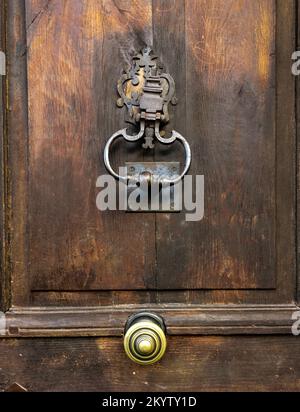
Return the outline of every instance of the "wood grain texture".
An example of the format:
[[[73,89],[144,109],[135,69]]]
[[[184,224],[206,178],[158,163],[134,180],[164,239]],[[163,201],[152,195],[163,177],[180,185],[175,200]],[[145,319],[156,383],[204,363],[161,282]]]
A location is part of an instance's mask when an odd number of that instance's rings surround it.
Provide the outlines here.
[[[7,214],[7,221],[9,232],[9,241],[7,249],[6,278],[11,286],[11,300],[16,305],[27,305],[30,300],[30,283],[28,273],[28,240],[27,236],[28,230],[28,176],[29,172],[28,161],[29,157],[28,136],[27,72],[26,42],[25,13],[25,4],[23,0],[14,0],[6,2],[7,8],[7,54],[8,84],[7,123],[8,155],[7,165],[8,171],[8,194],[6,202]]]
[[[160,363],[150,367],[139,366],[127,359],[123,351],[121,338],[79,339],[46,339],[12,340],[0,341],[0,389],[4,389],[16,381],[30,391],[98,391],[102,392],[111,391],[277,391],[300,391],[300,346],[297,338],[293,337],[203,337],[169,337],[166,355]]]
[[[271,334],[291,334],[292,318],[293,313],[300,310],[296,305],[262,305],[258,306],[244,305],[213,305],[193,306],[165,304],[161,305],[148,304],[126,305],[97,308],[90,307],[82,308],[70,307],[66,308],[56,307],[49,308],[45,307],[36,308],[32,307],[13,309],[6,313],[6,337],[43,337],[54,336],[58,337],[65,336],[120,336],[124,331],[124,326],[130,315],[141,311],[148,311],[159,314],[164,320],[167,328],[167,333],[173,335],[207,335],[211,334],[218,335]]]
[[[191,291],[181,290],[163,290],[159,291],[155,290],[123,291],[90,291],[33,291],[31,294],[31,300],[33,307],[50,306],[74,306],[78,306],[82,307],[87,306],[99,306],[124,305],[155,303],[160,304],[170,303],[179,304],[204,304],[249,304],[263,305],[274,304],[284,304],[294,302],[295,286],[289,295],[286,290],[267,290],[263,289],[259,290],[195,290]],[[292,287],[287,288],[292,290]]]
[[[186,5],[184,1],[164,0],[153,0],[153,21],[154,47],[159,50],[160,56],[170,74],[174,77],[178,102],[176,106],[171,108],[170,124],[165,128],[168,134],[174,129],[187,138],[190,144],[191,138],[186,133],[187,108],[186,103],[186,78],[187,74],[186,59]],[[156,215],[156,248],[157,276],[156,283],[158,289],[186,289],[185,277],[191,264],[186,261],[187,249],[192,246],[187,244],[186,232],[183,228],[188,226],[188,230],[193,231],[193,223],[185,224],[185,215],[181,213],[168,214],[162,213]],[[166,161],[179,160],[184,164],[184,156],[182,146],[175,143],[172,147],[157,144],[155,155],[157,161],[162,160]],[[169,299],[176,299],[174,292]],[[195,284],[195,289],[199,286]],[[160,297],[158,292],[158,302]]]
[[[8,157],[6,223],[11,243],[6,255],[4,292],[7,297],[12,272],[13,307],[7,314],[9,338],[0,340],[0,391],[17,382],[31,391],[203,391],[267,391],[300,391],[300,350],[298,338],[290,336],[247,336],[251,334],[290,334],[292,312],[299,309],[293,302],[295,298],[295,133],[294,80],[290,74],[290,57],[295,45],[295,2],[291,0],[230,0],[226,1],[190,0],[132,0],[8,0],[8,68]],[[99,214],[95,208],[95,179],[104,170],[101,159],[104,144],[109,135],[124,125],[124,113],[115,107],[114,87],[123,65],[129,62],[133,53],[146,43],[152,43],[176,82],[180,104],[172,111],[171,127],[186,135],[192,145],[194,155],[193,172],[206,174],[206,220],[189,228],[180,215],[140,215],[117,213]],[[126,319],[132,313],[145,308],[165,316],[168,330],[168,350],[162,362],[148,369],[134,364],[125,357],[121,336]],[[144,156],[139,148],[119,145],[114,150],[114,165]],[[171,152],[156,150],[155,159],[180,157],[180,149]],[[198,335],[240,335],[238,336],[191,336]]]
[[[152,286],[152,276],[154,263],[155,235],[154,216],[150,214],[143,216],[121,212],[100,213],[95,206],[98,190],[95,186],[98,175],[106,173],[102,158],[104,146],[111,134],[124,127],[124,113],[116,107],[116,83],[135,51],[152,42],[152,16],[151,1],[121,1],[74,0],[42,2],[26,0],[28,49],[28,81],[30,152],[30,210],[30,265],[34,289],[57,288],[76,290],[93,288],[106,289],[143,289]],[[115,148],[115,163],[122,166],[125,159],[138,159],[141,153],[125,143]]]
[[[286,76],[294,43],[294,9],[292,1],[277,1],[276,49],[277,95],[277,143],[272,132],[274,128],[275,63],[273,53],[275,38],[275,8],[270,0],[249,5],[249,14],[245,12],[247,1],[231,0],[216,19],[213,5],[202,8],[191,1],[188,11],[182,2],[148,2],[146,8],[132,2],[73,1],[69,2],[26,0],[27,50],[24,45],[24,2],[10,2],[12,21],[10,47],[12,74],[10,79],[12,123],[15,114],[20,121],[11,128],[12,141],[10,162],[11,172],[11,197],[18,212],[11,215],[12,247],[10,251],[15,289],[14,305],[28,304],[28,270],[31,274],[33,294],[30,299],[38,305],[62,300],[67,304],[77,292],[100,289],[93,301],[102,304],[151,302],[166,303],[290,303],[295,299],[294,162],[294,80]],[[99,214],[95,207],[95,178],[105,170],[101,162],[102,149],[108,136],[124,124],[123,113],[115,107],[114,85],[124,64],[129,62],[134,51],[147,42],[155,45],[169,71],[174,75],[179,93],[179,104],[172,113],[172,127],[186,134],[186,121],[191,129],[203,131],[199,136],[194,132],[188,133],[195,156],[193,173],[202,172],[201,165],[205,165],[211,184],[206,196],[209,202],[217,201],[221,184],[234,183],[229,191],[239,198],[231,202],[227,198],[219,209],[209,206],[209,219],[190,228],[179,215],[142,215],[115,213]],[[212,48],[217,22],[225,21],[216,41],[226,40],[220,62],[207,65],[201,58],[203,51],[191,47],[205,29]],[[116,148],[115,160],[118,165],[125,159],[139,159],[142,153],[125,146]],[[249,50],[246,61],[239,67],[234,51],[242,47],[234,42],[240,31]],[[256,86],[250,97],[246,92],[242,104],[235,87],[244,81]],[[259,144],[254,145],[247,127],[252,108],[259,119],[252,124]],[[236,119],[244,134],[236,145],[230,144],[235,128],[231,119]],[[234,206],[241,220],[234,220],[233,226],[223,227]],[[250,214],[260,208],[263,222],[252,225]],[[238,258],[231,274],[228,257],[229,249]],[[197,25],[193,17],[203,12],[207,25]],[[225,126],[218,135],[216,126],[219,111]],[[208,94],[208,88],[214,80],[218,95]],[[217,157],[222,154],[228,164],[220,169]],[[27,96],[29,103],[29,145],[27,139]],[[226,72],[229,59],[232,65],[229,77],[222,77],[222,71]],[[219,268],[227,262],[229,269],[220,276]],[[78,305],[90,299],[86,293],[82,299],[75,297]],[[192,111],[185,103],[185,94],[196,109]],[[267,83],[260,78],[264,69],[269,75]],[[158,149],[156,156],[170,157],[172,153],[161,153]],[[258,110],[248,102],[259,99]],[[271,55],[267,68],[264,58],[269,51]],[[28,66],[28,97],[26,85],[26,62]],[[265,158],[256,157],[256,149],[264,145],[259,155]],[[256,189],[256,172],[262,184]],[[264,184],[267,188],[265,203],[262,195]],[[129,289],[144,290],[140,296]],[[274,224],[276,210],[276,255]],[[280,161],[276,174],[275,157]],[[252,39],[261,49],[252,47]],[[48,297],[41,289],[50,289]],[[252,61],[248,74],[245,66]],[[202,287],[208,289],[201,291],[190,290]],[[29,147],[29,170],[26,164]],[[156,288],[169,289],[155,293]],[[27,246],[31,256],[27,262]],[[262,169],[253,169],[257,162]],[[176,58],[177,46],[181,59]],[[237,164],[241,174],[235,174]],[[209,291],[210,286],[221,290]],[[216,243],[227,246],[217,248]],[[275,289],[262,291],[266,287]],[[241,21],[247,21],[245,28]]]
[[[156,276],[155,280],[155,248],[154,215],[126,215],[122,213],[97,213],[94,206],[96,173],[105,172],[98,159],[104,142],[111,133],[120,127],[120,120],[112,98],[110,79],[117,78],[120,68],[112,62],[130,61],[130,51],[136,49],[142,35],[144,42],[152,42],[152,11],[150,2],[141,6],[132,2],[127,10],[123,3],[75,2],[35,2],[27,1],[29,120],[30,144],[30,263],[34,289],[54,288],[73,289],[141,289],[153,286],[164,289],[237,288],[275,287],[274,221],[275,201],[274,184],[275,156],[274,117],[275,111],[274,70],[275,20],[274,2],[269,0],[259,3],[236,0],[220,7],[212,3],[190,2],[186,11],[183,2],[154,3],[154,20],[160,52],[177,77],[180,95],[188,94],[189,106],[185,117],[185,97],[176,118],[179,129],[185,129],[185,121],[189,123],[188,134],[193,148],[194,166],[192,173],[207,175],[207,212],[205,221],[195,224],[185,222],[183,213],[180,218],[167,215],[157,217]],[[165,24],[176,28],[176,34],[168,38]],[[217,52],[215,57],[206,53],[214,48]],[[185,68],[185,53],[190,65]],[[201,73],[201,82],[194,81]],[[197,24],[202,17],[203,25]]]
[[[250,0],[218,1],[187,1],[186,14],[187,65],[187,135],[192,142],[193,162],[191,174],[204,174],[206,183],[205,194],[205,217],[203,221],[194,223],[192,231],[187,223],[179,229],[189,247],[181,258],[185,261],[187,271],[181,275],[181,283],[190,288],[202,287],[207,288],[270,288],[275,287],[275,120],[275,2],[271,0],[256,2]]]
[[[4,310],[8,308],[8,280],[5,275],[6,255],[6,245],[7,241],[6,230],[7,230],[6,223],[6,210],[5,206],[6,202],[7,186],[6,182],[7,178],[6,164],[7,162],[7,147],[6,124],[5,110],[6,106],[6,91],[5,82],[6,78],[4,76],[0,76],[0,192],[1,196],[0,209],[0,310]],[[1,2],[0,7],[0,51],[6,53],[5,35],[6,31],[6,19],[5,6],[4,2]]]
[[[278,23],[277,36],[286,47],[281,47],[277,48],[277,107],[276,111],[277,125],[277,135],[276,190],[277,194],[276,201],[276,214],[277,218],[276,237],[276,242],[277,289],[285,290],[286,296],[293,296],[293,300],[296,301],[297,295],[296,252],[296,190],[296,104],[296,89],[295,78],[291,73],[291,56],[296,47],[296,2],[280,0],[277,6],[277,19]],[[287,21],[292,24],[286,26]]]
[[[300,232],[299,228],[300,220],[300,146],[299,142],[300,136],[300,76],[298,76],[296,80],[296,86],[295,90],[296,94],[296,111],[297,121],[296,125],[297,149],[297,177],[296,175],[297,183],[297,223],[296,221],[297,227],[297,301],[300,302],[300,270],[299,266],[300,258]],[[297,30],[296,49],[300,51],[300,5],[298,0],[297,2],[297,12],[296,20]]]

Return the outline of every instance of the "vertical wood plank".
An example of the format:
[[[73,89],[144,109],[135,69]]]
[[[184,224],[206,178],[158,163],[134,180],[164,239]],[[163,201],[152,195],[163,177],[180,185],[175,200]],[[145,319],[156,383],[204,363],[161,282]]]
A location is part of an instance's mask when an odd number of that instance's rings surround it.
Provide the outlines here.
[[[296,47],[296,2],[292,0],[287,1],[283,0],[277,1],[277,39],[279,47],[277,47],[277,106],[276,117],[277,121],[276,142],[277,153],[276,166],[276,253],[277,287],[286,297],[286,301],[295,300],[297,292],[296,267],[296,180],[296,90],[295,79],[291,72],[291,56]]]
[[[30,265],[34,289],[63,289],[68,290],[95,289],[141,289],[153,287],[155,236],[155,217],[151,214],[144,215],[114,211],[98,212],[95,202],[99,190],[95,186],[98,175],[107,174],[103,161],[103,151],[105,143],[113,133],[124,127],[124,112],[116,107],[116,84],[124,68],[129,65],[134,54],[147,44],[152,44],[152,1],[123,0],[113,1],[82,0],[44,2],[27,0],[28,59],[30,160]],[[123,166],[126,160],[141,160],[142,151],[134,145],[121,141],[112,148],[114,167]]]
[[[172,274],[172,287],[229,289],[240,288],[275,288],[275,95],[275,2],[271,0],[256,2],[245,0],[223,1],[191,0],[186,3],[187,69],[187,137],[191,143],[193,158],[191,174],[204,174],[206,183],[205,190],[205,217],[203,221],[191,223],[183,221],[178,231],[185,240],[186,250],[179,251],[182,270]]]
[[[166,69],[175,80],[178,103],[175,107],[170,105],[170,122],[166,129],[168,134],[174,129],[186,137],[186,49],[185,2],[173,0],[153,0],[154,42],[154,49],[159,55]],[[171,214],[165,213],[159,213],[156,217],[156,231],[157,275],[157,289],[172,288],[178,286],[177,274],[180,273],[179,277],[186,271],[186,262],[181,257],[185,252],[187,245],[185,237],[181,233],[182,222],[184,218],[183,214],[175,213]],[[180,161],[182,166],[184,159],[181,145],[176,143],[169,146],[164,146],[156,143],[156,151],[155,153],[156,161]]]
[[[0,310],[6,310],[8,307],[9,296],[8,283],[8,277],[6,273],[6,241],[7,243],[6,231],[5,214],[6,210],[5,206],[6,202],[6,169],[5,169],[7,149],[5,121],[5,111],[6,103],[5,82],[6,78],[0,74],[0,191],[1,195],[0,210],[0,245],[1,249],[0,258]],[[3,0],[0,5],[0,51],[6,53],[5,36],[6,28],[5,3]]]
[[[297,302],[300,302],[300,269],[299,265],[300,259],[300,146],[299,142],[300,134],[300,76],[298,76],[296,80],[296,88],[295,92],[296,94],[296,125],[297,159],[297,177],[296,175],[297,183],[297,210],[296,208],[297,216],[297,229],[297,266]],[[295,50],[300,50],[300,5],[299,0],[296,0],[295,8],[296,20],[296,45]]]
[[[8,107],[7,114],[8,142],[9,196],[7,200],[8,220],[10,231],[9,264],[11,272],[12,292],[12,305],[27,305],[30,300],[30,292],[28,272],[28,239],[27,235],[28,225],[28,123],[27,87],[26,52],[25,0],[12,0],[7,2],[8,23],[7,38],[8,80]]]

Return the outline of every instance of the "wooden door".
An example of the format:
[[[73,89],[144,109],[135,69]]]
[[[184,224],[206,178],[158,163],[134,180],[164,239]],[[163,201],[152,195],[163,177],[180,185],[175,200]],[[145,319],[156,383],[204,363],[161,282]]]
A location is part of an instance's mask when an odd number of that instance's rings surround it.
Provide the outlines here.
[[[6,334],[0,341],[0,390],[16,382],[31,391],[82,390],[170,391],[231,390],[300,390],[299,339],[292,335],[292,316],[298,309],[296,250],[297,167],[296,150],[296,79],[291,73],[291,56],[296,47],[296,0],[10,0],[1,2],[2,26],[1,43],[7,54],[7,75],[3,82],[1,119],[2,129],[2,250],[1,299],[7,326]],[[126,213],[122,211],[99,212],[96,207],[97,177],[105,172],[103,151],[108,138],[124,125],[124,111],[116,107],[116,82],[134,55],[147,45],[151,45],[175,81],[178,104],[172,108],[169,127],[177,130],[188,139],[192,152],[191,175],[205,175],[205,212],[202,221],[187,222],[183,213]],[[166,324],[168,349],[160,363],[147,367],[135,364],[126,357],[121,342],[127,317],[142,310],[152,311],[162,316]],[[157,145],[154,152],[145,153],[142,147],[122,144],[113,153],[113,163],[120,165],[127,161],[147,160],[182,161],[180,146],[168,151]]]

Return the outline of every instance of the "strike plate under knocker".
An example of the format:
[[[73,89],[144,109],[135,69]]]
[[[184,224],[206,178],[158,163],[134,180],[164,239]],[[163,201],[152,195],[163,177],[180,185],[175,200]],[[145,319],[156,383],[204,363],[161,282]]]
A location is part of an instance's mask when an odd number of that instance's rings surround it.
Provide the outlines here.
[[[178,140],[183,146],[185,150],[185,164],[182,172],[173,176],[161,176],[160,184],[174,184],[180,181],[188,171],[191,163],[191,152],[190,147],[186,139],[180,134],[173,130],[170,137],[164,137],[161,128],[169,122],[169,114],[168,109],[169,103],[174,105],[178,102],[175,96],[175,83],[171,75],[163,72],[163,67],[159,61],[157,56],[153,55],[150,47],[146,47],[138,54],[133,59],[132,65],[126,70],[119,80],[117,86],[119,97],[117,104],[119,108],[125,105],[128,111],[130,122],[140,129],[136,135],[129,135],[126,128],[118,131],[112,135],[105,146],[104,155],[104,162],[107,169],[115,178],[127,182],[131,176],[122,176],[115,172],[111,166],[109,154],[110,148],[113,142],[122,136],[127,142],[135,142],[143,138],[144,140],[142,147],[145,149],[153,149],[155,138],[161,143],[166,144],[171,144]]]

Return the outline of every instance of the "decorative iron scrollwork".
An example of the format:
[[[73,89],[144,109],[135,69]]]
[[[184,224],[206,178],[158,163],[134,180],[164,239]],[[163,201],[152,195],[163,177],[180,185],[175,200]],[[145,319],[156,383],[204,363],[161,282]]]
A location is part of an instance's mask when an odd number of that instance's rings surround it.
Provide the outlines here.
[[[122,135],[126,141],[133,142],[144,138],[143,149],[154,149],[154,138],[164,144],[170,144],[177,140],[183,144],[186,152],[186,160],[183,173],[175,180],[179,181],[188,170],[191,162],[191,154],[189,146],[185,138],[175,131],[172,131],[171,137],[164,137],[161,128],[170,121],[169,110],[169,104],[176,105],[177,101],[175,94],[175,84],[174,80],[170,74],[164,72],[163,66],[156,55],[153,55],[151,47],[146,47],[139,53],[133,57],[132,65],[126,69],[118,82],[117,88],[119,96],[117,103],[118,107],[126,106],[130,121],[134,125],[139,128],[139,132],[133,136],[128,133],[126,128],[119,131],[112,136],[107,143],[104,153],[104,161],[107,168],[116,178],[122,179],[119,175],[112,170],[109,159],[109,149],[114,140]]]
[[[130,116],[135,124],[139,123],[141,119],[152,121],[159,120],[164,124],[169,123],[169,115],[168,108],[169,102],[176,106],[177,102],[175,95],[175,83],[173,78],[168,74],[163,72],[163,66],[159,61],[157,56],[153,55],[151,47],[145,47],[142,51],[133,58],[132,66],[126,70],[119,80],[117,88],[120,97],[117,102],[118,107],[122,107],[126,105]]]

